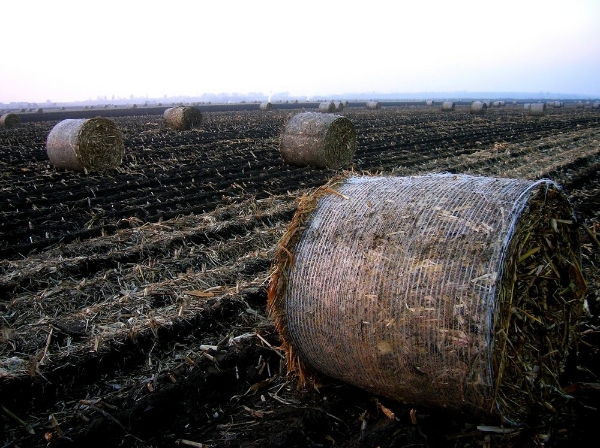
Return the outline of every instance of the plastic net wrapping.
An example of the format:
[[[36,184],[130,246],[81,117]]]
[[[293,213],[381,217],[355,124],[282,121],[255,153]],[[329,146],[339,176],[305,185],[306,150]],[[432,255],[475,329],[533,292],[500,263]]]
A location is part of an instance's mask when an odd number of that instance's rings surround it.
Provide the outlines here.
[[[424,406],[454,409],[484,416],[502,416],[510,422],[522,419],[535,405],[552,400],[551,391],[557,388],[571,333],[580,311],[585,287],[579,265],[579,247],[571,205],[553,182],[490,178],[443,174],[414,177],[352,177],[334,182],[301,199],[296,215],[281,243],[269,292],[269,306],[284,340],[289,369],[299,373],[303,380],[308,371],[321,373],[387,397]]]

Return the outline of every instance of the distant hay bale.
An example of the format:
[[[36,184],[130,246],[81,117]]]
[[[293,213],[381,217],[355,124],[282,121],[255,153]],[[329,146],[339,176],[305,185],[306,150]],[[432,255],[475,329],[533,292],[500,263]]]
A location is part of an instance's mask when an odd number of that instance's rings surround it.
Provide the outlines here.
[[[46,141],[47,153],[51,163],[57,168],[86,172],[102,171],[117,167],[121,164],[124,154],[123,136],[114,122],[107,118],[97,117],[89,119],[66,119],[56,124],[49,134]]]
[[[528,114],[531,116],[544,116],[546,113],[546,103],[531,103],[529,108],[528,109]]]
[[[335,111],[338,112],[339,112],[343,111],[344,107],[344,103],[342,102],[336,102],[334,103],[335,107]]]
[[[271,102],[262,102],[259,107],[260,110],[263,111],[268,111],[272,110],[272,106],[273,107]]]
[[[429,106],[433,106],[434,104],[435,103],[431,100],[427,100],[429,101],[426,101],[426,105]]]
[[[531,103],[524,103],[523,107],[526,112],[529,112],[530,106],[531,108]]]
[[[600,109],[600,102],[597,101],[592,104],[592,109]]]
[[[39,114],[40,114],[44,112],[42,108],[38,108],[34,111]]]
[[[485,114],[487,110],[487,108],[486,104],[480,101],[475,101],[471,103],[470,110],[470,114]]]
[[[492,102],[490,101],[485,101],[484,103],[487,107],[488,108],[492,107]]]
[[[455,109],[455,103],[451,101],[444,101],[441,106],[441,110],[444,111],[454,111]]]
[[[366,104],[366,108],[370,110],[380,110],[381,108],[381,103],[377,101],[367,101]]]
[[[492,103],[492,107],[500,107],[501,105],[500,101],[495,101]]]
[[[337,115],[309,112],[294,114],[288,121],[281,137],[280,152],[284,161],[289,164],[300,166],[311,166],[319,168],[335,168],[347,167],[352,164],[356,147],[356,133],[353,123],[347,118]]]
[[[200,125],[202,120],[201,112],[195,107],[191,106],[176,106],[165,110],[163,114],[164,119],[167,126],[173,129],[182,131],[191,129]]]
[[[446,174],[406,177],[360,177],[338,178],[299,200],[297,210],[279,245],[268,293],[268,309],[282,338],[289,372],[296,373],[303,384],[321,373],[385,397],[420,406],[458,411],[497,421],[502,417],[509,422],[524,421],[534,406],[565,402],[558,381],[582,309],[585,286],[580,267],[578,231],[571,205],[558,186],[549,180],[532,181]]]
[[[20,123],[21,121],[19,116],[13,113],[6,113],[0,116],[0,128],[5,128],[7,129],[17,127]]]
[[[584,107],[584,103],[582,101],[578,101],[580,102],[577,102],[576,108],[579,109],[583,109]]]
[[[558,101],[554,101],[554,103],[553,107],[556,108],[560,108],[564,107],[564,102]]]
[[[321,102],[318,107],[318,111],[320,112],[327,113],[335,112],[335,105],[333,101],[329,102]]]

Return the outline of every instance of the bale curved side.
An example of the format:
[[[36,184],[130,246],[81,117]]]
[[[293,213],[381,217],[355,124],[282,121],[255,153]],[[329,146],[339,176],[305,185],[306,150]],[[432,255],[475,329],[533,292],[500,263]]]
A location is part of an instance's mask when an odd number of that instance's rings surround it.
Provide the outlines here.
[[[21,121],[19,116],[17,114],[11,113],[7,113],[0,116],[0,128],[5,128],[7,129],[15,127],[19,125]]]
[[[367,101],[366,104],[366,108],[372,110],[380,110],[381,108],[381,103],[377,101]]]
[[[444,111],[454,111],[455,109],[455,103],[451,101],[444,101],[441,106],[441,110]]]
[[[114,168],[121,164],[124,153],[124,145],[122,135],[114,122],[107,118],[97,117],[89,119],[67,119],[60,122],[49,133],[46,144],[48,156],[52,165],[58,168],[86,172],[101,171]]]
[[[163,114],[164,119],[167,126],[173,129],[182,131],[191,129],[200,125],[202,120],[201,112],[195,107],[191,106],[178,106],[172,108],[166,109]]]
[[[289,119],[282,135],[280,145],[280,152],[284,161],[289,164],[300,166],[313,166],[319,168],[339,168],[348,166],[352,164],[356,147],[356,132],[353,124],[349,119],[338,115],[309,112],[295,114]]]
[[[470,110],[470,114],[483,114],[487,111],[487,107],[486,104],[480,101],[475,101],[471,103]]]
[[[268,295],[268,307],[283,338],[290,368],[305,382],[311,375],[325,374],[383,396],[413,404],[472,413],[486,420],[501,417],[513,422],[521,421],[541,401],[551,406],[572,335],[582,307],[585,284],[580,271],[578,236],[570,204],[553,182],[450,175],[433,175],[404,178],[383,177],[338,179],[299,200],[298,209],[280,245]]]

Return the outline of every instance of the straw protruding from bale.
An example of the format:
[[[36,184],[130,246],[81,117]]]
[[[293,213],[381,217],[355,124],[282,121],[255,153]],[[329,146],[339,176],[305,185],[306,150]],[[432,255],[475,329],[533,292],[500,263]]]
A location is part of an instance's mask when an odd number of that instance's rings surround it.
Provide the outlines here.
[[[180,131],[189,130],[200,125],[202,121],[202,114],[196,107],[190,106],[177,106],[175,107],[169,108],[164,111],[163,115],[166,125],[171,128]]]
[[[297,211],[279,245],[268,293],[268,308],[281,335],[289,368],[305,382],[322,373],[388,398],[428,407],[450,409],[473,414],[484,420],[522,422],[535,406],[563,402],[558,381],[583,305],[585,286],[580,267],[578,233],[571,205],[558,186],[549,180],[536,181],[443,174],[411,177],[340,177],[299,200]]]
[[[541,103],[531,103],[528,109],[528,114],[531,116],[544,116],[546,113],[546,103],[539,102]]]
[[[263,111],[268,111],[272,110],[273,106],[271,102],[262,102],[259,107],[260,110]]]
[[[449,101],[444,101],[441,106],[441,111],[454,111],[455,109],[455,102]]]
[[[114,168],[121,164],[124,153],[123,137],[113,120],[101,117],[87,119],[67,119],[60,122],[52,129],[47,138],[47,153],[51,163],[57,168],[86,172],[102,171]]]
[[[321,112],[326,113],[330,113],[335,112],[336,108],[335,104],[332,100],[331,102],[321,102],[318,107],[318,111]]]
[[[487,107],[485,103],[480,101],[475,101],[471,103],[470,110],[470,114],[477,114],[482,115],[480,114],[485,114],[487,110]]]
[[[347,118],[338,115],[309,112],[295,114],[288,120],[281,138],[280,152],[284,161],[289,164],[300,166],[311,166],[319,168],[336,168],[347,167],[352,164],[356,147],[356,133],[353,123]]]
[[[366,108],[370,110],[380,110],[381,108],[381,103],[378,101],[367,101],[366,104]]]
[[[13,128],[19,125],[21,121],[19,116],[17,114],[11,113],[6,113],[0,116],[0,128]]]

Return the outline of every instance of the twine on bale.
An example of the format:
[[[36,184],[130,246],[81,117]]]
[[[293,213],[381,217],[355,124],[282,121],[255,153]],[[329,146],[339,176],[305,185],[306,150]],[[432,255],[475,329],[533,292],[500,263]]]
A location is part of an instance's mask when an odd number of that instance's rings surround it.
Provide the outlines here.
[[[384,177],[337,178],[316,192],[302,197],[277,253],[268,294],[268,308],[281,335],[290,373],[296,373],[302,383],[321,373],[390,398],[424,406],[462,411],[487,419],[501,418],[513,424],[524,420],[534,407],[551,408],[555,391],[561,394],[558,380],[581,309],[585,287],[579,262],[579,244],[572,208],[556,184],[548,180],[534,181],[443,174],[404,178]]]
[[[47,153],[51,163],[57,168],[86,172],[101,171],[114,168],[121,164],[124,153],[123,136],[114,122],[107,118],[97,117],[89,119],[67,119],[60,122],[52,129],[47,138]]]
[[[166,125],[171,128],[180,131],[189,130],[200,125],[202,120],[201,112],[195,107],[191,106],[176,106],[178,107],[169,108],[164,111],[163,115]]]
[[[11,113],[7,113],[0,116],[0,128],[5,128],[7,129],[15,127],[19,125],[21,121],[18,115]]]
[[[352,164],[356,147],[356,133],[353,123],[347,118],[339,115],[310,112],[294,114],[288,121],[282,134],[280,144],[280,152],[284,161],[289,164],[299,166],[311,166],[319,168],[338,168],[348,166]]]

